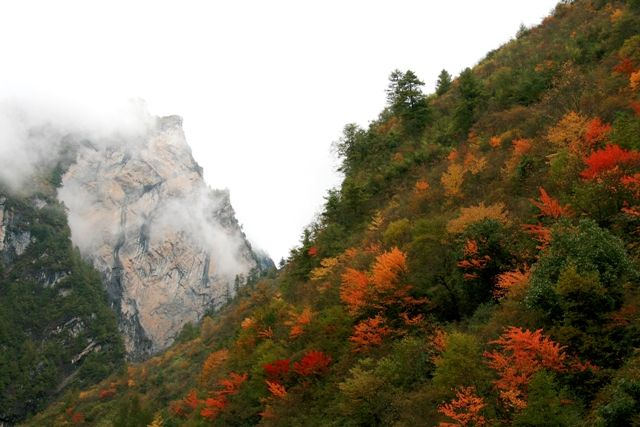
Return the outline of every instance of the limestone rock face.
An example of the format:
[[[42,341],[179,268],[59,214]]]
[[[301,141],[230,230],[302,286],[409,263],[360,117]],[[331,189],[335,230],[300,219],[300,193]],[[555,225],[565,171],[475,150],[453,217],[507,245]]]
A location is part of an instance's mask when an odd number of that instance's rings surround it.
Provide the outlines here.
[[[23,254],[31,242],[32,238],[29,232],[14,226],[14,212],[5,206],[7,200],[3,197],[0,197],[0,259],[6,263],[10,262],[15,258]]]
[[[5,213],[5,205],[4,207],[5,200],[4,198],[0,198],[0,252],[2,252],[3,251],[5,246],[4,241],[6,232]]]
[[[108,144],[83,143],[78,150],[77,157],[63,177],[58,197],[67,207],[73,242],[102,275],[112,304],[119,317],[119,327],[124,336],[127,353],[132,360],[142,359],[169,346],[187,322],[195,322],[209,309],[218,307],[234,294],[237,286],[260,267],[259,259],[252,250],[235,218],[228,192],[211,190],[203,181],[202,170],[194,160],[183,133],[180,118],[172,116],[157,119],[151,124],[147,133],[134,141],[114,141]]]

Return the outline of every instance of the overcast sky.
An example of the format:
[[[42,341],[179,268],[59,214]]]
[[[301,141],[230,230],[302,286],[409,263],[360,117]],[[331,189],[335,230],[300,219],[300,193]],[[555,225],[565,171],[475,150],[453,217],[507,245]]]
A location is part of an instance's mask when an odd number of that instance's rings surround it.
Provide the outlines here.
[[[144,98],[152,115],[180,114],[195,158],[204,168],[206,181],[214,188],[228,188],[238,217],[253,244],[267,251],[276,262],[298,243],[302,229],[320,212],[327,189],[339,183],[330,147],[338,139],[345,124],[355,122],[365,126],[384,108],[388,74],[395,68],[414,70],[426,83],[426,91],[432,93],[437,75],[443,67],[455,75],[513,37],[521,24],[537,25],[553,8],[557,0],[466,0],[428,1],[424,0],[220,1],[88,1],[0,1],[0,98],[59,105],[60,110],[75,111],[79,108],[101,113],[123,106],[130,98]]]

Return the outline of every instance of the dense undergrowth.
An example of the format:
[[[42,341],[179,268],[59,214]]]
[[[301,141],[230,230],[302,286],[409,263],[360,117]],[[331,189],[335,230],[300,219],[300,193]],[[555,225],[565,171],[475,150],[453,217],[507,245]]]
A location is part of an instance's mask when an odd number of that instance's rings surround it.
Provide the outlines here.
[[[39,186],[45,191],[37,191],[28,196],[15,194],[0,188],[0,199],[4,215],[6,242],[0,257],[0,422],[12,425],[41,410],[66,387],[87,387],[107,377],[124,364],[124,346],[118,331],[115,314],[111,309],[98,272],[81,259],[79,252],[73,248],[64,207],[55,199],[54,186],[47,182]],[[22,238],[26,243],[22,251],[9,248],[17,238]]]
[[[186,331],[170,350],[88,389],[76,389],[27,424],[32,425],[226,425],[519,425],[577,425],[622,426],[640,423],[640,289],[640,1],[578,1],[561,3],[537,28],[521,30],[514,39],[450,82],[443,72],[436,94],[423,96],[418,78],[412,72],[394,72],[390,78],[388,107],[365,129],[349,124],[336,147],[342,157],[343,185],[328,194],[324,211],[310,228],[277,277],[265,278],[244,289],[225,309]]]

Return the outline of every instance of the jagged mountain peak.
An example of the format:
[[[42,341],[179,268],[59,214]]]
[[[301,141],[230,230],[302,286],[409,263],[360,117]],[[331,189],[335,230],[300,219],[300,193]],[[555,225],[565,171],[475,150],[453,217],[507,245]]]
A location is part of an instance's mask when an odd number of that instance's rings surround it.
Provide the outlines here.
[[[102,274],[113,306],[118,312],[128,354],[133,359],[139,359],[166,348],[186,323],[196,321],[209,309],[218,307],[233,294],[237,276],[246,278],[260,266],[236,219],[227,190],[211,190],[204,181],[201,168],[193,158],[182,129],[182,119],[178,116],[157,117],[147,132],[129,143],[120,139],[113,143],[85,144],[78,148],[76,160],[64,175],[57,196],[67,207],[73,242]]]

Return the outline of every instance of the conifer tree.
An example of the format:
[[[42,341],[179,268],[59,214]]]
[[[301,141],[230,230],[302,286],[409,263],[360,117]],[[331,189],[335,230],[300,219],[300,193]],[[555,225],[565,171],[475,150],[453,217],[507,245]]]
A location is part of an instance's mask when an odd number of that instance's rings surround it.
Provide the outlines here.
[[[424,128],[429,118],[429,109],[427,100],[421,89],[424,84],[416,75],[413,71],[409,70],[405,72],[396,69],[391,74],[389,78],[389,85],[387,89],[387,99],[391,112],[401,118],[403,122],[405,131],[411,136],[418,136]]]
[[[451,88],[452,82],[452,78],[449,72],[444,68],[440,73],[436,85],[436,95],[440,96],[447,92]]]

